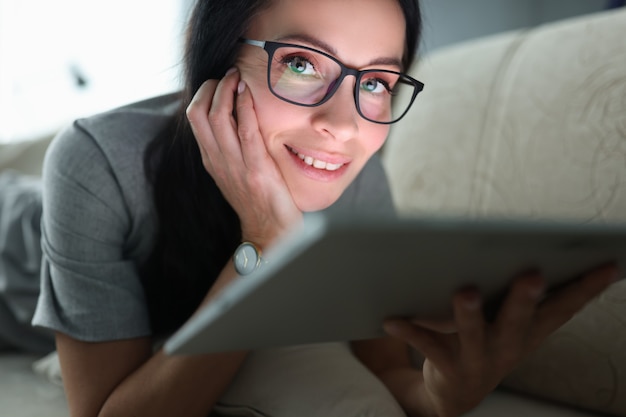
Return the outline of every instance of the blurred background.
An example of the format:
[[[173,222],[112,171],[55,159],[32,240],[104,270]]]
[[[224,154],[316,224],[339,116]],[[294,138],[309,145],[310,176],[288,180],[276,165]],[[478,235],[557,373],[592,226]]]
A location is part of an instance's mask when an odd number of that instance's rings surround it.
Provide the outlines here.
[[[194,0],[112,0],[104,1],[82,0],[0,0],[0,144],[34,139],[51,134],[74,119],[134,101],[179,89],[181,52],[185,22]],[[624,1],[606,0],[421,0],[424,18],[424,39],[420,53],[425,54],[450,44],[494,33],[521,28],[623,5]]]

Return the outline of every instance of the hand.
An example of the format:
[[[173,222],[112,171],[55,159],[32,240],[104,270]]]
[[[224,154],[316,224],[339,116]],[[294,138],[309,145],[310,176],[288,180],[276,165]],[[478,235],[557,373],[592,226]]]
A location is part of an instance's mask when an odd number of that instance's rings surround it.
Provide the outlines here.
[[[588,302],[599,294],[619,277],[617,268],[610,266],[596,271],[543,300],[544,281],[540,275],[524,276],[514,282],[494,322],[488,325],[483,316],[480,296],[476,290],[463,290],[453,297],[453,323],[437,323],[406,320],[391,320],[385,323],[385,328],[390,335],[402,340],[421,352],[425,359],[423,366],[423,387],[430,402],[427,408],[435,415],[440,417],[457,416],[475,407],[531,352],[537,348],[548,336],[565,323]]]
[[[237,213],[240,219],[243,239],[251,241],[264,248],[280,235],[302,220],[302,214],[296,206],[281,174],[274,161],[268,153],[259,129],[251,93],[239,76],[237,69],[231,69],[221,81],[213,80],[206,81],[200,88],[187,109],[187,116],[200,150],[204,167],[215,181],[225,198]]]

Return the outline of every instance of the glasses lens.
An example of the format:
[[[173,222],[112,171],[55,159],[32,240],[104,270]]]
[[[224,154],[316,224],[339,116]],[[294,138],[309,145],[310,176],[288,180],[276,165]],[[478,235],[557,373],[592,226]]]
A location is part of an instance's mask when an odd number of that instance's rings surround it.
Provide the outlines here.
[[[302,48],[292,47],[279,47],[274,53],[270,69],[270,84],[274,93],[283,98],[296,103],[307,105],[315,105],[323,100],[341,74],[341,67],[333,60],[322,54]]]
[[[318,52],[299,47],[281,46],[274,51],[270,65],[269,80],[273,93],[282,98],[295,104],[308,105],[315,105],[323,101],[334,89],[337,81],[341,75],[342,69],[339,63],[327,56]],[[361,73],[358,88],[358,100],[357,107],[361,115],[368,120],[381,123],[390,123],[399,119],[411,105],[415,86],[409,78],[397,72],[382,70],[368,70]]]
[[[415,87],[412,81],[400,73],[389,71],[373,71],[363,72],[359,82],[359,101],[359,109],[361,113],[365,118],[376,122],[387,123],[398,120],[407,111],[411,104]]]

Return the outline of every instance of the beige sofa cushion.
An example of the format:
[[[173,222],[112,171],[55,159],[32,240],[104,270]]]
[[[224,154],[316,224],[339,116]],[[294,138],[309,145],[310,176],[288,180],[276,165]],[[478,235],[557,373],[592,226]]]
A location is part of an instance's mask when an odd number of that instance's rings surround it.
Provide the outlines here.
[[[414,215],[451,214],[472,217],[488,216],[567,219],[583,222],[626,221],[626,10],[622,9],[551,24],[526,31],[516,31],[454,46],[424,58],[411,74],[425,83],[425,90],[416,102],[414,111],[394,127],[384,150],[383,160],[389,174],[395,201],[400,211]],[[621,282],[593,303],[548,340],[505,384],[509,387],[597,411],[626,416],[626,282]]]
[[[571,218],[590,220],[624,219],[626,183],[626,43],[625,38],[626,10],[617,12],[605,13],[459,45],[425,58],[412,73],[427,85],[416,101],[413,111],[393,128],[384,150],[385,161],[398,207],[404,212],[429,213],[442,211],[472,216],[489,215]]]

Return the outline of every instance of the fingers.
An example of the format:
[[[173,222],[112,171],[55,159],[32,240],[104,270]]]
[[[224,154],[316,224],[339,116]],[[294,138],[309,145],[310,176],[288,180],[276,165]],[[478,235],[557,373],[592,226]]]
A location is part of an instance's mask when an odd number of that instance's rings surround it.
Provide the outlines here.
[[[391,336],[404,341],[418,351],[440,371],[447,375],[451,375],[460,372],[467,378],[482,378],[487,359],[485,355],[486,325],[482,313],[482,305],[480,296],[476,290],[466,290],[455,295],[453,299],[454,322],[426,320],[422,321],[427,328],[416,325],[421,321],[396,319],[385,321],[384,330]]]
[[[223,156],[225,161],[232,163],[240,163],[243,159],[240,141],[238,135],[238,124],[233,114],[236,105],[235,103],[237,91],[237,86],[240,79],[238,71],[233,67],[217,85],[207,119],[210,125],[214,140],[219,149],[219,153]]]
[[[392,320],[385,322],[385,330],[392,336],[404,341],[422,353],[425,358],[424,368],[432,372],[424,372],[424,377],[430,379],[429,386],[436,388],[444,386],[446,390],[456,386],[454,397],[481,398],[497,386],[504,377],[537,345],[619,277],[617,269],[613,267],[600,269],[544,300],[545,280],[538,274],[526,275],[515,280],[504,300],[494,323],[488,325],[484,319],[481,298],[477,291],[470,289],[459,292],[453,297],[454,326],[458,332],[445,334],[415,325],[420,321]],[[434,323],[440,329],[442,323]],[[432,322],[424,321],[427,325]]]
[[[620,271],[613,264],[596,270],[577,281],[567,286],[547,299],[540,307],[536,316],[536,324],[533,334],[534,344],[537,345],[550,334],[568,321],[589,302],[603,291],[620,277]]]
[[[479,371],[483,368],[485,359],[486,325],[482,312],[482,302],[481,297],[478,291],[474,289],[468,289],[458,292],[453,298],[454,316],[458,331],[460,359],[464,362],[472,375],[472,369]]]
[[[215,155],[219,150],[212,136],[212,132],[207,115],[211,107],[217,84],[217,80],[207,80],[198,90],[186,110],[186,114],[200,150],[204,166],[211,172],[210,155]]]
[[[447,334],[451,334],[458,333],[457,325],[453,318],[449,319],[441,320],[428,319],[414,318],[410,322],[418,326],[438,333]]]
[[[514,281],[502,304],[492,328],[493,333],[490,350],[498,353],[495,356],[498,366],[507,371],[515,367],[529,350],[532,343],[529,338],[533,328],[536,309],[544,294],[545,283],[543,277],[538,274],[531,274],[520,277]]]
[[[236,108],[238,119],[238,132],[240,140],[240,144],[244,162],[249,169],[253,170],[260,170],[266,164],[269,157],[260,132],[251,94],[244,81],[240,81],[237,88],[238,95]]]
[[[240,79],[237,69],[232,67],[221,81],[209,80],[203,84],[196,94],[187,109],[187,116],[200,147],[205,165],[217,165],[215,159],[220,157],[227,163],[233,163],[237,164],[241,162],[253,171],[263,168],[269,157],[261,136],[251,94],[244,81]],[[236,120],[233,113],[238,114]]]
[[[495,323],[495,328],[498,333],[503,333],[508,332],[525,336],[532,321],[537,305],[543,296],[545,287],[544,279],[538,273],[521,277],[514,281],[502,305]]]

